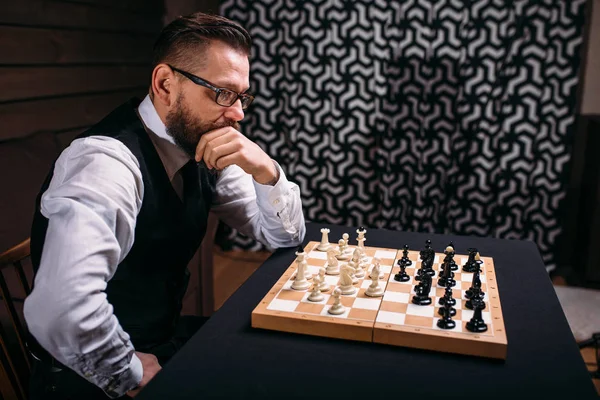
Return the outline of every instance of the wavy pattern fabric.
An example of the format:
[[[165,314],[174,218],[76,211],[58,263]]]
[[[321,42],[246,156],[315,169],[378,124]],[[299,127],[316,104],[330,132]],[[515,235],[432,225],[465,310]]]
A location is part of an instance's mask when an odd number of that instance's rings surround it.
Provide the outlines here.
[[[561,1],[437,0],[388,1],[378,0],[326,0],[304,1],[280,0],[224,0],[220,13],[244,25],[252,35],[251,85],[257,97],[242,126],[245,133],[282,164],[289,178],[300,185],[307,220],[355,226],[360,225],[410,231],[445,233],[534,240],[549,270],[555,266],[555,249],[562,230],[562,207],[565,196],[575,110],[584,18],[585,0]],[[222,225],[219,238],[221,244],[233,243],[236,248],[257,249],[262,246]]]

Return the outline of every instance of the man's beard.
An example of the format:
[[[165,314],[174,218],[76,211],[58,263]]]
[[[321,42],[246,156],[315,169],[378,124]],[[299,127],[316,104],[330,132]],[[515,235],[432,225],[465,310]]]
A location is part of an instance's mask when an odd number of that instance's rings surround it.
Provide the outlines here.
[[[201,120],[195,119],[189,109],[183,103],[181,94],[176,101],[174,110],[167,115],[165,124],[167,133],[172,136],[176,144],[191,158],[195,158],[196,148],[202,135],[206,133],[223,127],[230,126],[239,131],[239,125],[236,121],[228,120],[221,123],[207,122]]]

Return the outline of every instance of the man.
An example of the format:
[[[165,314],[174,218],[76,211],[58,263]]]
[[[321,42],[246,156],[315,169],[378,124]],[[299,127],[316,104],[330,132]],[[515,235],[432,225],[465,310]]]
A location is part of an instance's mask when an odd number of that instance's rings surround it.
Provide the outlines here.
[[[25,301],[24,313],[32,339],[31,352],[38,359],[31,378],[32,399],[102,398],[135,397],[199,326],[185,326],[179,316],[188,278],[186,267],[204,237],[209,210],[215,212],[225,223],[272,247],[295,247],[304,240],[305,228],[298,186],[288,181],[279,165],[240,132],[238,124],[253,99],[248,93],[250,37],[240,26],[223,18],[199,13],[177,19],[164,29],[155,45],[151,87],[144,101],[128,101],[71,143],[60,155],[39,194],[31,238],[32,258],[36,273],[33,292]]]

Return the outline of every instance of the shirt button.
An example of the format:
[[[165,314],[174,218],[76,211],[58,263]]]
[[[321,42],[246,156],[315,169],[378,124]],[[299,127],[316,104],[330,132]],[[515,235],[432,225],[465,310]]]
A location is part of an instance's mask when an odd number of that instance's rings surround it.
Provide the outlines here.
[[[279,204],[280,200],[279,199],[275,199],[273,202],[273,205],[275,205]]]

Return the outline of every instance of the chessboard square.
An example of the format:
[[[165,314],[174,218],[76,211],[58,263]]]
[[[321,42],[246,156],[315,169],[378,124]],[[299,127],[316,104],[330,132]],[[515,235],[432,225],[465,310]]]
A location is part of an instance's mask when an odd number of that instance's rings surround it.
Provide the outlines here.
[[[324,301],[319,303],[309,302],[304,303],[304,302],[299,303],[296,308],[295,311],[300,313],[309,314],[319,315],[325,306],[325,302]]]
[[[410,280],[405,282],[401,282],[395,281],[392,277],[391,279],[387,285],[386,291],[397,292],[410,293],[412,288],[412,281]]]
[[[393,267],[390,265],[385,265],[381,264],[380,267],[380,273],[388,274],[391,273]]]
[[[356,298],[353,304],[353,308],[359,309],[374,310],[378,310],[381,303],[381,298],[364,298],[358,297],[360,298]]]
[[[374,257],[377,257],[382,260],[382,265],[383,263],[383,259],[391,259],[392,263],[396,258],[397,251],[377,250],[374,255]]]
[[[387,301],[386,302],[385,297],[381,304],[380,308],[380,312],[382,311],[398,313],[405,314],[406,312],[407,307],[407,303],[401,303],[397,302]]]
[[[338,284],[340,277],[339,275],[325,275],[325,282],[330,285],[335,286]]]
[[[311,259],[307,260],[308,267],[313,267],[313,266],[318,268],[323,267],[325,267],[327,263],[327,260],[319,259]]]
[[[410,299],[410,295],[408,292],[390,291],[386,291],[383,297],[384,302],[385,301],[408,304]]]
[[[276,297],[278,299],[287,300],[300,301],[306,296],[306,292],[302,291],[298,291],[291,289],[284,289],[280,291]]]
[[[365,278],[360,284],[360,288],[365,289],[369,287],[371,285],[372,281],[372,280],[367,277],[369,276],[365,276]],[[379,283],[381,287],[382,285],[382,283],[380,279]]]
[[[455,272],[454,277],[454,278],[457,282],[461,281],[462,275],[463,274],[459,272]]]
[[[268,310],[279,311],[289,312],[293,312],[300,303],[298,301],[286,300],[277,299],[273,299],[267,307]]]
[[[382,323],[399,325],[403,325],[405,321],[405,315],[401,313],[384,311],[379,311],[376,318],[376,322]]]
[[[312,265],[312,260],[317,259],[323,260],[327,260],[327,252],[323,251],[319,251],[315,249],[308,254],[307,261],[311,262]]]
[[[434,314],[434,307],[431,305],[427,306],[417,305],[412,303],[408,303],[407,309],[406,313],[409,315],[425,317],[432,317]]]
[[[312,265],[308,265],[307,269],[306,270],[314,276],[317,276],[319,273],[320,267]]]
[[[350,311],[348,315],[348,318],[363,320],[370,321],[374,322],[378,312],[377,310],[373,310],[363,309],[353,307]]]
[[[413,326],[430,328],[431,327],[432,319],[431,317],[427,317],[412,315],[406,315],[405,318],[404,325],[407,326]]]

